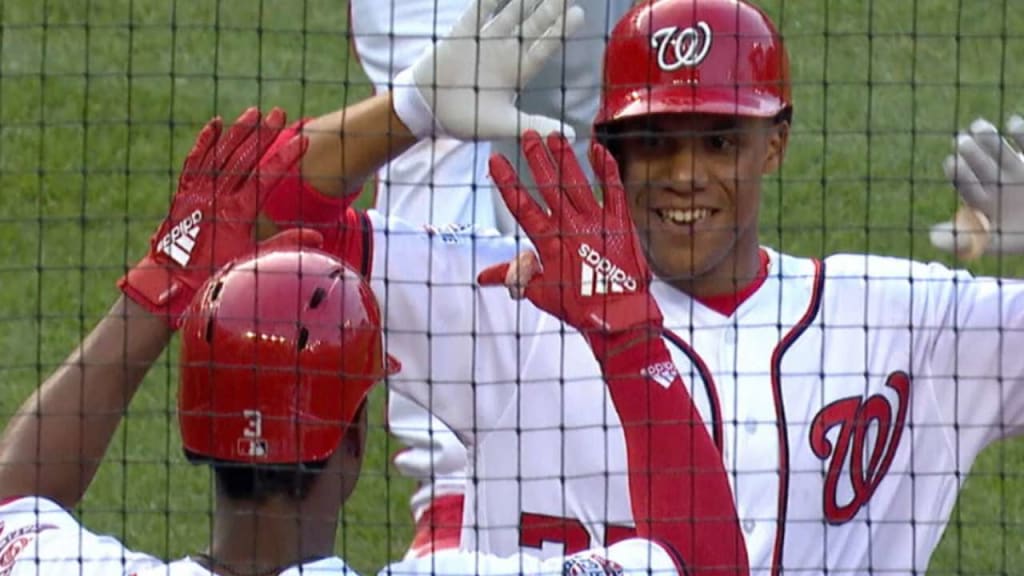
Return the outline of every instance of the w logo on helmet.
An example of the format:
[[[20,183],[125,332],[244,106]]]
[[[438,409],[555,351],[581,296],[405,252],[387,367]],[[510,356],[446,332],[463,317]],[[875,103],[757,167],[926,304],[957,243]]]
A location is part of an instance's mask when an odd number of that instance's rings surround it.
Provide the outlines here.
[[[712,42],[712,32],[710,26],[704,21],[699,21],[695,25],[682,29],[676,26],[666,27],[655,32],[652,36],[652,48],[657,50],[659,67],[663,70],[670,72],[685,67],[694,67],[700,64],[707,56],[710,50]]]

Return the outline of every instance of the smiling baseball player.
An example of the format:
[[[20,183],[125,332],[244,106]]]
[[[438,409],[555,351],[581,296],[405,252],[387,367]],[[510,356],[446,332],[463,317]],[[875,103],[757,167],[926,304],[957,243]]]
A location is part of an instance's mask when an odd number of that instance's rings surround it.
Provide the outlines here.
[[[834,255],[822,260],[791,257],[761,245],[757,228],[762,178],[779,170],[785,156],[793,110],[787,53],[773,22],[753,4],[736,0],[651,0],[640,3],[617,24],[606,51],[603,98],[595,129],[622,171],[628,208],[653,278],[649,290],[664,317],[663,339],[728,473],[752,573],[918,573],[924,571],[946,525],[963,479],[985,445],[1020,432],[1024,417],[1024,356],[1018,353],[1024,320],[1024,285],[1011,279],[979,278],[935,264],[861,254]],[[462,546],[503,554],[525,549],[545,557],[627,539],[646,519],[633,511],[622,397],[610,392],[583,333],[525,301],[511,306],[502,292],[471,285],[485,267],[515,259],[521,247],[509,240],[461,235],[432,236],[375,213],[347,211],[330,243],[373,259],[372,286],[381,299],[390,351],[402,357],[407,370],[390,384],[432,411],[468,444],[473,481],[465,509]],[[411,143],[437,125],[454,137],[473,138],[467,109],[481,111],[491,130],[516,116],[512,93],[459,101],[460,70],[491,71],[466,50],[450,56],[441,48],[409,73],[441,91],[397,89],[382,102],[406,130],[391,133],[391,142]],[[590,245],[550,262],[538,245],[544,278],[580,292],[571,297],[611,303],[640,285],[608,248]],[[996,231],[1005,234],[1024,227],[1010,187],[979,184],[965,176],[956,180],[967,203],[984,212]],[[530,136],[528,154],[560,157],[551,201],[572,202],[570,189],[586,185],[557,146]],[[341,180],[361,171],[339,162],[337,131],[329,141],[310,143],[332,152],[303,163],[302,174]],[[363,175],[391,157],[394,147],[359,157]],[[518,287],[531,269],[512,267],[507,282]],[[491,168],[495,178],[509,186],[508,170]],[[571,231],[564,222],[545,230],[551,234]]]

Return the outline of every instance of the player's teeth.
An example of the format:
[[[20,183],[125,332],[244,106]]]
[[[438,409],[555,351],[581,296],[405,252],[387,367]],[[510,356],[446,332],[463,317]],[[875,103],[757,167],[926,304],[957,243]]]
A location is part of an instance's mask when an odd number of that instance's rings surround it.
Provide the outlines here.
[[[665,209],[659,210],[659,214],[662,219],[668,222],[679,224],[691,224],[711,215],[711,210],[703,208],[697,208],[695,209]]]

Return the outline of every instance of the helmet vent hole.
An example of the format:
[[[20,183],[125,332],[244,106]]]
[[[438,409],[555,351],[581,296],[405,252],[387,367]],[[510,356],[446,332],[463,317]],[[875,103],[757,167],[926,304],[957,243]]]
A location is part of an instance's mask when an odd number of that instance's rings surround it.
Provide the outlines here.
[[[212,343],[213,335],[214,321],[213,317],[209,317],[207,322],[204,336],[207,343]]]
[[[218,281],[214,286],[212,292],[210,296],[210,301],[213,302],[217,301],[220,295],[223,288],[223,281]]]
[[[321,287],[317,287],[314,291],[311,298],[309,305],[311,309],[317,308],[322,302],[326,296],[326,291]]]
[[[331,279],[335,279],[339,278],[342,274],[343,272],[343,268],[339,268],[332,271],[328,277]]]
[[[309,330],[304,326],[300,328],[298,340],[297,345],[297,349],[300,351],[304,350],[307,344],[309,337]]]

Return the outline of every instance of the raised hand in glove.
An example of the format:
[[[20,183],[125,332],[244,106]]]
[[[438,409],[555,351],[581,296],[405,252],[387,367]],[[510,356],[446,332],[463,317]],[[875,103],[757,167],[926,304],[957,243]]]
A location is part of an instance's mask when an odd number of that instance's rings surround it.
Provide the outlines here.
[[[973,210],[961,210],[955,220],[941,223],[932,227],[930,237],[932,244],[943,251],[974,257],[983,252],[989,254],[1024,253],[1024,153],[1024,119],[1018,116],[1011,116],[1006,125],[1008,139],[1001,136],[997,128],[985,119],[979,119],[972,123],[968,132],[958,135],[955,144],[955,153],[946,158],[943,166],[946,176],[956,188],[965,207]]]
[[[182,315],[196,292],[211,274],[231,260],[257,249],[253,234],[255,219],[265,196],[305,153],[307,143],[304,137],[297,137],[279,149],[274,158],[264,159],[264,155],[285,125],[285,112],[275,108],[264,119],[255,107],[244,112],[226,132],[219,117],[212,120],[202,129],[185,161],[168,215],[151,239],[149,253],[117,282],[124,293],[152,313],[166,317],[169,325],[176,330]],[[321,236],[312,230],[278,236],[267,241],[263,248],[317,246]]]
[[[446,136],[465,140],[513,138],[530,129],[546,133],[560,129],[573,136],[572,128],[552,118],[521,113],[516,106],[517,92],[536,75],[547,59],[562,46],[562,41],[583,24],[583,9],[577,6],[566,7],[571,0],[512,0],[499,9],[504,0],[473,0],[447,36],[426,51],[413,65],[396,76],[392,91],[395,112],[412,133],[421,138]]]
[[[615,161],[605,148],[596,144],[590,149],[591,163],[604,191],[604,206],[598,203],[568,141],[562,135],[550,135],[546,142],[534,131],[523,136],[523,151],[540,192],[551,209],[550,214],[528,195],[508,159],[495,155],[490,159],[490,172],[506,203],[532,242],[537,254],[526,252],[517,262],[500,264],[483,271],[479,278],[481,284],[490,285],[520,282],[524,287],[523,295],[538,307],[579,330],[588,340],[599,358],[634,339],[655,335],[660,338],[662,314],[648,291],[650,272],[629,213],[624,190]]]

